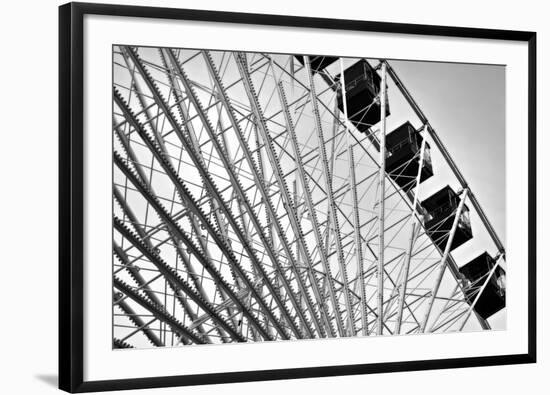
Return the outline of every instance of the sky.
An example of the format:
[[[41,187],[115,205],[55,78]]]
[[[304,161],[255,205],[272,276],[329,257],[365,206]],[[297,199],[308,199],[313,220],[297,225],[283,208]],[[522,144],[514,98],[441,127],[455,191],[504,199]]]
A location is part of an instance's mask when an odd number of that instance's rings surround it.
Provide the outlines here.
[[[505,66],[457,63],[396,60],[389,60],[390,64],[416,101],[454,160],[502,241],[505,244],[505,139]],[[422,127],[421,123],[397,88],[388,76],[388,97],[391,113],[387,120],[386,133],[389,133],[406,121],[410,121],[416,128]],[[456,190],[461,189],[451,170],[432,143],[431,152],[434,164],[434,176],[423,183],[420,192],[421,201],[448,183]],[[340,72],[339,61],[326,68],[332,75]],[[483,225],[480,224],[477,234],[484,240],[489,236],[484,234]],[[344,59],[345,69],[357,61],[357,59]],[[368,60],[374,66],[378,64],[377,58]]]
[[[460,64],[427,62],[391,61],[392,65],[422,108],[474,192],[503,242],[505,238],[505,72],[505,66]]]
[[[506,246],[505,150],[506,146],[505,113],[505,65],[493,65],[418,61],[396,60],[388,61],[421,109],[447,149],[481,206],[501,241]],[[452,255],[459,268],[486,251],[494,257],[498,251],[494,243],[471,204],[467,201],[467,205],[470,209],[473,239],[452,251]],[[430,144],[434,175],[422,183],[419,190],[419,200],[424,200],[448,184],[456,191],[463,189],[432,140],[428,138]],[[391,114],[386,120],[386,135],[408,120],[419,129],[423,125],[388,75],[388,97]],[[493,329],[505,328],[506,314],[504,309],[488,319]],[[340,72],[340,66],[338,61],[326,69],[333,74]],[[358,59],[344,59],[344,69],[355,63]],[[368,59],[372,66],[376,66],[379,59]],[[375,132],[381,127],[378,123],[374,128]],[[506,262],[500,262],[505,269]]]
[[[391,60],[391,64],[423,111],[462,173],[501,240],[506,248],[505,150],[506,146],[505,113],[505,66]],[[480,220],[473,212],[473,208],[470,203],[474,239],[455,250],[452,254],[460,267],[486,250],[493,255],[497,252],[493,243]],[[440,153],[433,146],[431,151],[435,175],[423,183],[420,198],[424,199],[448,183],[456,190],[461,188]],[[409,113],[411,118],[416,120],[399,94],[390,85],[389,90],[390,107],[394,114]],[[493,328],[505,328],[506,310],[502,310],[488,320]],[[390,121],[396,124],[401,124],[402,119]],[[417,122],[413,124],[417,127],[422,126]]]

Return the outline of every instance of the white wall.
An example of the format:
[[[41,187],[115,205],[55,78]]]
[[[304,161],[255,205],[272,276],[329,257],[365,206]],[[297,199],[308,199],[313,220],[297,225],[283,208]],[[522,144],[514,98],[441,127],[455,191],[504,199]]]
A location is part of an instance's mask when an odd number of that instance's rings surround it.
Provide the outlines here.
[[[0,387],[3,393],[20,394],[54,393],[56,386],[57,356],[57,11],[58,1],[27,1],[4,3],[0,26],[2,49],[0,96],[2,101],[0,124],[1,205],[0,226],[1,239],[0,276],[1,307],[0,312],[0,353],[2,365]],[[459,2],[388,0],[374,2],[346,0],[330,1],[278,0],[265,3],[257,0],[119,1],[120,3],[328,17],[538,31],[538,153],[539,223],[549,222],[549,211],[541,202],[549,201],[550,181],[547,176],[550,159],[542,154],[549,148],[550,137],[542,133],[548,125],[549,81],[545,73],[550,67],[550,27],[543,1],[495,1],[463,0]],[[186,394],[228,393],[241,395],[251,393],[311,393],[324,394],[345,392],[362,393],[377,391],[388,393],[459,394],[492,391],[499,394],[544,393],[548,384],[550,350],[543,338],[539,335],[539,362],[535,365],[479,368],[272,382],[186,388]],[[549,294],[545,284],[550,279],[542,258],[543,254],[539,251],[539,334],[548,326],[549,313],[545,303]],[[548,242],[549,232],[539,224],[539,247]],[[128,393],[181,393],[182,389],[162,389]]]

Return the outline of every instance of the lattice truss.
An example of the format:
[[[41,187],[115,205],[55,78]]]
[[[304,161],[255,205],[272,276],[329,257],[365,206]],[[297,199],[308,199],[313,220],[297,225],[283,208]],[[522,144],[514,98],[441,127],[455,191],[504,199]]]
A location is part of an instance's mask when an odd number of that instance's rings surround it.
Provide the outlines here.
[[[379,138],[381,128],[375,124],[367,134],[358,132],[337,106],[338,86],[330,72],[312,73],[309,61],[302,65],[293,56],[246,53],[114,46],[113,51],[113,178],[113,256],[114,347],[180,346],[201,343],[217,343],[453,331],[488,327],[466,301],[463,281],[450,267],[454,264],[425,232],[422,212],[413,198],[416,183],[407,193],[380,169]],[[380,219],[381,197],[385,208]]]

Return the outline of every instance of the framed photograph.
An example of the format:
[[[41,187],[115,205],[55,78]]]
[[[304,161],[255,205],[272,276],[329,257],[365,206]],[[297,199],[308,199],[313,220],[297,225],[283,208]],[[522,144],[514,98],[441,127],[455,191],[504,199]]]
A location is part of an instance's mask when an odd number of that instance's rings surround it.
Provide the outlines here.
[[[175,386],[524,363],[536,361],[536,222],[535,183],[536,33],[527,32],[129,6],[71,3],[60,7],[59,55],[60,139],[59,388],[72,392]]]

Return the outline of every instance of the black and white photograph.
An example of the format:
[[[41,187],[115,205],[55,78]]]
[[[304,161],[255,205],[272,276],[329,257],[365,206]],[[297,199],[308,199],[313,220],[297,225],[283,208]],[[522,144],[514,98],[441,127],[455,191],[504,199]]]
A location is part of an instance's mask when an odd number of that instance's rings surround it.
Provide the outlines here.
[[[460,332],[501,331],[507,330],[506,147],[513,142],[506,141],[506,65],[371,58],[367,48],[363,57],[342,57],[326,54],[265,53],[203,48],[182,48],[113,44],[112,49],[112,262],[99,263],[112,266],[112,348],[123,349],[242,343],[358,337],[403,336],[434,335]]]
[[[29,1],[8,3],[1,25],[3,41],[2,196],[2,375],[0,394],[114,393],[133,395],[248,395],[341,394],[454,395],[546,393],[550,363],[548,270],[545,247],[550,244],[550,132],[550,77],[550,26],[543,2],[402,0],[325,2],[308,0],[103,0],[99,2]]]

